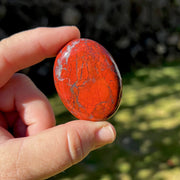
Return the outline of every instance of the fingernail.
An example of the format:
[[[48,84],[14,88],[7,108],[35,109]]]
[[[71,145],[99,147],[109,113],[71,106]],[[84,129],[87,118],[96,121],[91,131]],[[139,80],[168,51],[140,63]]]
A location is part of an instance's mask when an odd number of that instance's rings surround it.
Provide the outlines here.
[[[107,144],[111,143],[115,140],[116,134],[116,132],[113,126],[109,124],[107,125],[106,125],[102,127],[98,130],[96,136],[97,134],[97,143],[95,148],[97,148]]]

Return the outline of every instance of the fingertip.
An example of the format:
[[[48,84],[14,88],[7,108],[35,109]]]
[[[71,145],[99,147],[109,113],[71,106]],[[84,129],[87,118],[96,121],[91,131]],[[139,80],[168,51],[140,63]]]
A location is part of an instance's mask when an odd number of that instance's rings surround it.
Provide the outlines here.
[[[95,149],[97,148],[113,142],[115,140],[116,136],[116,131],[113,125],[109,123],[104,122],[104,125],[103,123],[101,127],[96,133],[96,140],[97,138],[96,142]]]
[[[70,27],[74,29],[72,30],[74,30],[77,37],[78,38],[82,37],[81,36],[81,34],[79,28],[76,26],[72,26]]]

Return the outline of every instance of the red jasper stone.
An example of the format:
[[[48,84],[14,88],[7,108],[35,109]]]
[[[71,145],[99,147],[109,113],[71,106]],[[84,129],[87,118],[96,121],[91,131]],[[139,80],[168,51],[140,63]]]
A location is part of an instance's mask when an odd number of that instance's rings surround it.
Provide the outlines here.
[[[119,106],[120,101],[122,92],[122,83],[120,74],[118,69],[112,57],[105,48],[96,42],[92,40],[86,39],[77,39],[68,43],[59,53],[56,58],[54,66],[54,78],[55,86],[60,97],[65,106],[73,115],[79,119],[90,120],[95,121],[106,120],[116,111]]]

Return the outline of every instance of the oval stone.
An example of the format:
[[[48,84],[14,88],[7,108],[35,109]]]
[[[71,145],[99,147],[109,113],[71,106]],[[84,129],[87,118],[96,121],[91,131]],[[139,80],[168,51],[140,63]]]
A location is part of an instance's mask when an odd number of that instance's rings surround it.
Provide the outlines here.
[[[54,80],[56,89],[62,101],[65,106],[76,118],[80,119],[96,121],[105,120],[112,116],[119,106],[121,98],[122,92],[122,82],[121,78],[120,73],[116,64],[109,52],[102,46],[98,43],[92,40],[88,39],[76,39],[66,44],[58,54],[55,60],[53,74],[54,72]]]

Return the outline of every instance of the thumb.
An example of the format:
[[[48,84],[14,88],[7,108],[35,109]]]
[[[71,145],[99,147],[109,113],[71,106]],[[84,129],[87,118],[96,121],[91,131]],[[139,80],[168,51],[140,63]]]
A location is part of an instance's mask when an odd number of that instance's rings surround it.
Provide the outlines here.
[[[83,159],[89,152],[97,148],[114,141],[116,133],[112,125],[107,122],[92,122],[88,121],[78,120],[58,126],[52,128],[44,131],[34,136],[30,136],[23,139],[19,139],[19,149],[16,142],[16,148],[11,146],[11,149],[15,149],[19,152],[14,151],[14,153],[18,154],[17,158],[10,157],[7,153],[8,159],[11,158],[11,161],[15,162],[7,164],[13,167],[11,168],[15,167],[18,172],[14,173],[18,176],[17,179],[44,179],[52,176],[59,173],[64,170]],[[3,162],[0,163],[4,166]]]

